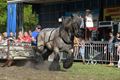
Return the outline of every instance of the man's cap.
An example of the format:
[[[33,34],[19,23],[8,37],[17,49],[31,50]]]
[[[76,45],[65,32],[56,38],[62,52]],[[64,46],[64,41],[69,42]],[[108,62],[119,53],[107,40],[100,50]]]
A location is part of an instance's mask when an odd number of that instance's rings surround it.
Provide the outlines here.
[[[92,10],[88,9],[87,8],[86,12],[90,12]]]

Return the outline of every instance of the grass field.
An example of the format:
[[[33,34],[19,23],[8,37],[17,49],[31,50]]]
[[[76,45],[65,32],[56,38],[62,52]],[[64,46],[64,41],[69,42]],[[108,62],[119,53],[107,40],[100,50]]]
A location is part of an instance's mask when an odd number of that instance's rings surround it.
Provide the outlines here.
[[[79,63],[75,63],[77,64],[74,64],[72,68],[68,70],[68,74],[69,72],[70,76],[74,78],[74,80],[120,80],[120,69],[119,69],[116,67],[109,67],[106,65],[101,64],[103,65],[99,64],[95,65],[90,64],[92,65],[86,65],[88,64],[84,65]]]
[[[86,65],[88,64],[82,65],[84,64],[78,62],[73,64],[72,68],[71,68],[67,70],[61,71],[54,71],[42,70],[38,70],[30,68],[22,67],[14,66],[10,67],[6,67],[2,68],[0,66],[0,80],[120,80],[120,69],[119,69],[115,67],[109,67],[106,65],[100,64],[94,65],[90,64],[92,65]]]

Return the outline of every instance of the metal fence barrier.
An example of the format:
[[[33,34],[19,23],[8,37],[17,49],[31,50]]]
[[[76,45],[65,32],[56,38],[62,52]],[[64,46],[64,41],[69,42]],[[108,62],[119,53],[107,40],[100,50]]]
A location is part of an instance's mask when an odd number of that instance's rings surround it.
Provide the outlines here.
[[[85,45],[85,60],[92,63],[94,62],[95,63],[100,62],[104,63],[102,62],[106,63],[110,62],[110,53],[108,53],[108,42],[94,41],[90,42],[86,42]],[[117,62],[119,58],[117,54],[117,48],[118,47],[114,46],[113,51],[113,62]],[[82,58],[79,51],[80,46],[78,49],[79,54],[78,52],[77,55],[78,56],[73,59],[77,60],[82,60]],[[76,54],[75,52],[74,54]]]
[[[99,62],[106,63],[110,62],[110,53],[108,53],[108,42],[97,41],[93,41],[91,42],[86,42],[85,45],[85,61],[89,62],[87,63],[92,62],[90,63],[95,62],[93,63]],[[11,45],[13,46],[9,45],[10,46],[6,45],[0,45],[0,59],[6,59],[8,51],[9,51],[9,54],[13,55],[15,57],[21,57],[19,58],[24,57],[26,57],[31,56],[32,52],[32,48],[30,44],[28,43],[23,43],[16,45]],[[118,47],[114,46],[113,51],[113,62],[118,62],[119,58],[119,56],[117,54],[117,48]],[[78,57],[74,57],[74,60],[82,60],[82,59],[81,55],[79,51],[80,48],[79,45],[77,49],[79,49],[73,53],[78,55],[75,55]],[[67,55],[63,53],[61,56],[60,54],[61,58],[61,59],[65,59]],[[79,53],[74,53],[77,52]]]

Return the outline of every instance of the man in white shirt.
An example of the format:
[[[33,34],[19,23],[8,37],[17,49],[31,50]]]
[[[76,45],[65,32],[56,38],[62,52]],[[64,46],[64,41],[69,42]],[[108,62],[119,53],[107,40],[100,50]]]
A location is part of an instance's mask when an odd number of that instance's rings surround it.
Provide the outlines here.
[[[85,26],[88,30],[87,32],[86,30],[86,35],[87,37],[88,35],[87,40],[91,40],[91,31],[93,28],[94,27],[92,14],[91,15],[91,10],[87,9],[85,15]],[[88,32],[90,33],[87,33]]]

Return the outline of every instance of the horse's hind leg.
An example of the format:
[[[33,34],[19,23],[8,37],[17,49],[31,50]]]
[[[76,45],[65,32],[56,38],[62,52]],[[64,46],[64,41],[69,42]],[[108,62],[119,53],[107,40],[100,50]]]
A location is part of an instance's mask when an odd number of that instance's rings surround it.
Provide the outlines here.
[[[50,71],[59,71],[60,70],[60,66],[59,62],[60,58],[59,54],[55,54],[53,61],[50,65],[49,68]]]

